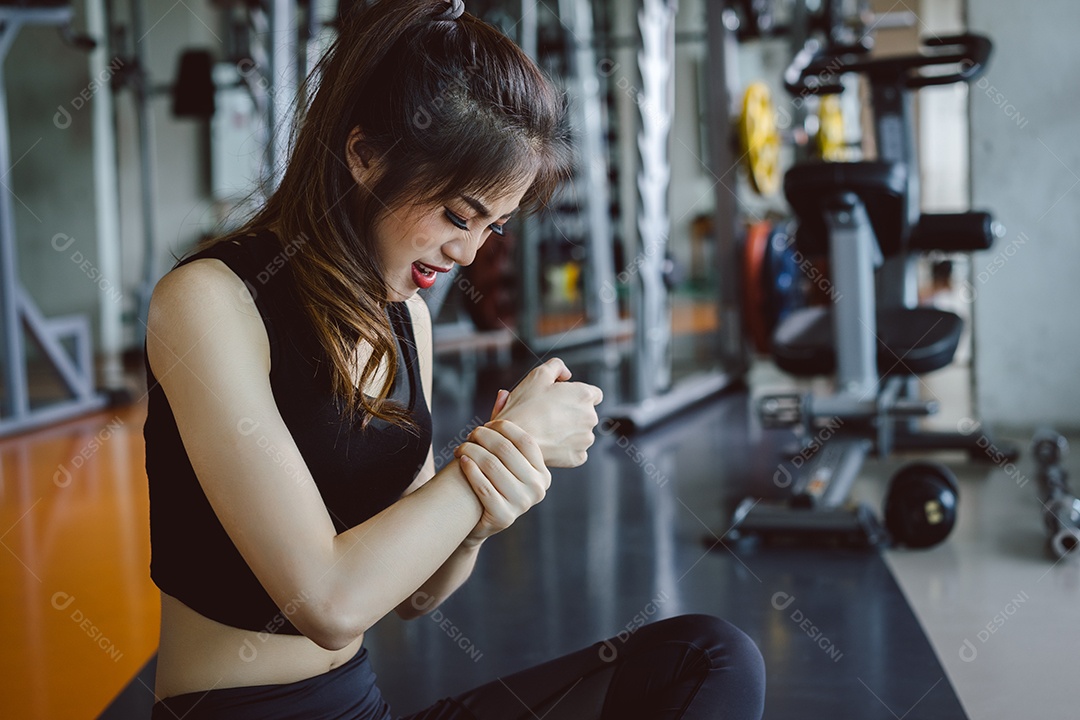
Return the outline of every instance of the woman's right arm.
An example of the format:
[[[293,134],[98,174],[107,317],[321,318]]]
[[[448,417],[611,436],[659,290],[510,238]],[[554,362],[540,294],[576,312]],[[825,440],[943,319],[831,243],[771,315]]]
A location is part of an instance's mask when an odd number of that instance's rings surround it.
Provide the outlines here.
[[[333,650],[346,646],[404,600],[446,561],[479,521],[483,509],[456,461],[451,463],[425,484],[367,521],[339,535],[304,460],[278,410],[269,382],[269,343],[264,325],[245,284],[219,260],[195,260],[164,275],[153,292],[147,324],[147,353],[154,375],[166,393],[191,464],[217,517],[259,581],[280,608],[296,608],[288,617],[298,630],[320,646]]]

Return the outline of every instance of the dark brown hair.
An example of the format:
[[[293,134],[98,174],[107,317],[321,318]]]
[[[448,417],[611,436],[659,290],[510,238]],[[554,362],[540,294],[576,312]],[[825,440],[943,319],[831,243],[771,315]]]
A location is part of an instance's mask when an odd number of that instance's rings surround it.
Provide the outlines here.
[[[405,408],[387,399],[397,366],[395,334],[384,313],[389,291],[379,265],[373,228],[383,213],[407,203],[439,203],[464,193],[477,197],[502,195],[534,176],[521,202],[523,213],[542,207],[569,173],[571,158],[565,98],[522,51],[500,31],[467,13],[454,20],[434,20],[449,7],[445,0],[380,0],[354,10],[340,21],[338,36],[302,86],[286,170],[280,184],[264,206],[237,231],[199,243],[197,250],[275,225],[282,239],[303,238],[290,262],[297,293],[331,362],[333,393],[343,400],[351,424],[362,407],[364,428],[372,417],[416,429]],[[353,179],[344,154],[350,131],[358,126],[383,171],[372,187],[362,188]],[[374,347],[357,386],[352,383],[349,366],[360,339]],[[388,360],[386,382],[374,399],[359,391],[374,378],[384,357]]]

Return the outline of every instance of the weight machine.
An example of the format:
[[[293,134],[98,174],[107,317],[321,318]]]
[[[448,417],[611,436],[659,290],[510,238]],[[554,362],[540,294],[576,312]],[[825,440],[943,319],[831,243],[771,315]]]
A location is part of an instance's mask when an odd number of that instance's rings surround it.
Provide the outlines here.
[[[849,72],[865,74],[871,86],[879,160],[862,162],[797,164],[785,176],[785,193],[800,222],[796,242],[809,253],[827,252],[837,297],[833,307],[819,306],[797,311],[780,324],[773,335],[773,354],[779,368],[799,376],[836,373],[836,392],[833,396],[777,395],[762,398],[759,411],[766,426],[800,428],[804,446],[794,458],[803,462],[781,466],[777,473],[792,487],[786,504],[774,504],[747,497],[737,508],[729,537],[818,538],[873,545],[892,540],[921,548],[942,541],[954,523],[957,491],[955,477],[941,464],[921,463],[901,469],[888,488],[885,513],[887,534],[867,506],[846,507],[848,494],[866,457],[873,451],[882,457],[897,449],[962,449],[978,459],[986,435],[921,432],[914,419],[937,412],[936,402],[918,400],[916,375],[941,368],[951,362],[963,326],[959,316],[918,306],[912,265],[916,253],[928,250],[965,251],[989,249],[996,235],[990,215],[984,211],[942,215],[919,214],[918,169],[911,114],[913,91],[926,86],[971,81],[983,73],[992,48],[989,40],[976,34],[929,39],[917,55],[867,59],[865,47],[834,47],[827,53],[812,39],[785,73],[785,85],[793,95],[840,93],[839,75]],[[841,430],[821,441],[822,425],[839,424]],[[943,74],[925,70],[944,67]]]

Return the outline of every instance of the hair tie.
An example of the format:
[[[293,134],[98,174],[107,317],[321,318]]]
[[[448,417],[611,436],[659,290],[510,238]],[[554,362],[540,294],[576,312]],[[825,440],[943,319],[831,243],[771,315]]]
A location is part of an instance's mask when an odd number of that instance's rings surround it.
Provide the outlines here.
[[[432,18],[436,21],[451,21],[456,20],[464,13],[464,4],[463,0],[447,0],[447,9]]]

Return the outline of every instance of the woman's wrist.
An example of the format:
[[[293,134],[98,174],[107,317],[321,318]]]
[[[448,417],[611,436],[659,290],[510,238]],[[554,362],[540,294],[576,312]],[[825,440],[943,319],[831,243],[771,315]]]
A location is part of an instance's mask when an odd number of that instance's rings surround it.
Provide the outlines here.
[[[477,501],[483,510],[483,501],[476,492],[472,485],[465,476],[465,470],[460,465],[462,458],[455,448],[455,458],[452,462],[457,462],[462,481],[467,485]],[[459,545],[460,550],[474,551],[478,550],[486,538],[478,538],[471,535],[465,538]]]
[[[466,537],[460,545],[460,548],[472,551],[478,551],[479,549],[487,538],[480,538]]]

